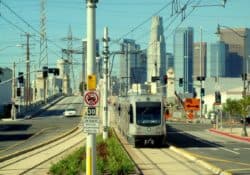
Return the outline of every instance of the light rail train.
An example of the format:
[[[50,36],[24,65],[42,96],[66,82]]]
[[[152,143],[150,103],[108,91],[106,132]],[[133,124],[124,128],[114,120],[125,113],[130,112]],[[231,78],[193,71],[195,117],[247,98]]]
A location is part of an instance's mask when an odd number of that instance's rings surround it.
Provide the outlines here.
[[[119,97],[117,108],[117,113],[116,117],[118,128],[122,134],[127,139],[129,143],[133,144],[135,148],[139,145],[143,144],[143,145],[147,144],[160,146],[165,144],[167,131],[166,130],[165,118],[163,114],[164,107],[162,96],[158,95],[130,95],[126,97]]]

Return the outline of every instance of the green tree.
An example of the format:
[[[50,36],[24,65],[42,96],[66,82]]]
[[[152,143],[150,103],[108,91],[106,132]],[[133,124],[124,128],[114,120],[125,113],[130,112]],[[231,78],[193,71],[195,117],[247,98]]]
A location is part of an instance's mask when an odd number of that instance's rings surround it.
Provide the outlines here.
[[[225,102],[222,107],[223,107],[223,111],[227,112],[229,115],[230,125],[230,129],[232,133],[232,116],[234,116],[238,114],[240,114],[241,108],[241,104],[240,106],[239,100],[231,99],[230,98],[226,100],[226,104]]]
[[[243,122],[243,126],[241,135],[244,136],[248,136],[246,129],[246,120],[245,120],[248,115],[249,111],[248,113],[250,105],[250,98],[249,96],[245,96],[247,97],[244,97],[240,100],[239,100],[241,108],[240,107],[240,112],[241,116],[245,117],[244,118]]]
[[[239,100],[231,99],[230,98],[225,101],[227,102],[223,104],[223,111],[230,113],[228,114],[232,116],[233,115],[239,114],[241,110],[241,106],[239,102]]]

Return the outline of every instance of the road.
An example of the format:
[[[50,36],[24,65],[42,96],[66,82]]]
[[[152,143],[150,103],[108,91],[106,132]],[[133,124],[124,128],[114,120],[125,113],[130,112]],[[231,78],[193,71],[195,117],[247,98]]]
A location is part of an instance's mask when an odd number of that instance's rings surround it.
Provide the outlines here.
[[[72,96],[64,98],[56,104],[52,106],[44,112],[35,116],[28,120],[6,121],[0,121],[0,157],[2,157],[24,149],[26,149],[50,140],[59,136],[71,130],[75,127],[80,124],[81,117],[64,117],[63,114],[64,110],[69,107],[73,107],[77,109],[77,114],[81,115],[80,114],[82,110],[82,98],[79,96]]]
[[[197,157],[218,167],[224,170],[231,172],[236,175],[243,175],[250,174],[250,144],[233,139],[218,135],[214,134],[207,130],[213,126],[207,124],[179,123],[168,123],[168,141],[172,144],[178,147],[186,150],[191,153]]]

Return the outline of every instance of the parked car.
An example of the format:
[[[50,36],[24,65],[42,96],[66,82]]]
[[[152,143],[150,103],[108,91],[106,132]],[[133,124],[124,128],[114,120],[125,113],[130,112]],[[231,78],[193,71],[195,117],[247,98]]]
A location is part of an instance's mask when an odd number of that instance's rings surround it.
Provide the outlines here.
[[[76,109],[72,108],[69,108],[65,110],[63,114],[65,117],[77,116],[76,115]]]

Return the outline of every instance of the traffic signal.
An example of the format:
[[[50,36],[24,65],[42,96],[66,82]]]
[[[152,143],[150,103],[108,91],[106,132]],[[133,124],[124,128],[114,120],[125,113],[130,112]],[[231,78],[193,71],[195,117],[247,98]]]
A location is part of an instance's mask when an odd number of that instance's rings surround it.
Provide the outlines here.
[[[183,78],[179,78],[179,87],[182,87],[183,85]]]
[[[169,76],[165,75],[164,74],[163,79],[164,84],[167,84],[168,82],[168,77]]]
[[[200,89],[200,94],[201,96],[205,96],[205,89],[203,88]]]
[[[24,82],[23,72],[19,72],[18,75],[18,82],[21,84],[25,83]]]
[[[221,104],[221,95],[219,91],[216,91],[215,94],[215,103],[220,104]]]
[[[151,79],[152,82],[157,82],[155,81],[159,80],[159,76],[152,76]]]
[[[47,78],[48,76],[48,67],[46,66],[45,65],[42,69],[43,74],[43,78]]]
[[[197,79],[199,81],[205,81],[205,76],[198,76]]]
[[[17,88],[17,96],[20,97],[21,95],[21,88]]]
[[[59,74],[59,69],[57,68],[48,68],[48,73],[52,73],[56,76],[60,75]]]
[[[196,98],[197,97],[197,93],[194,89],[193,94],[193,98]]]
[[[241,73],[242,79],[243,80],[247,80],[247,73],[243,73],[242,75]]]

